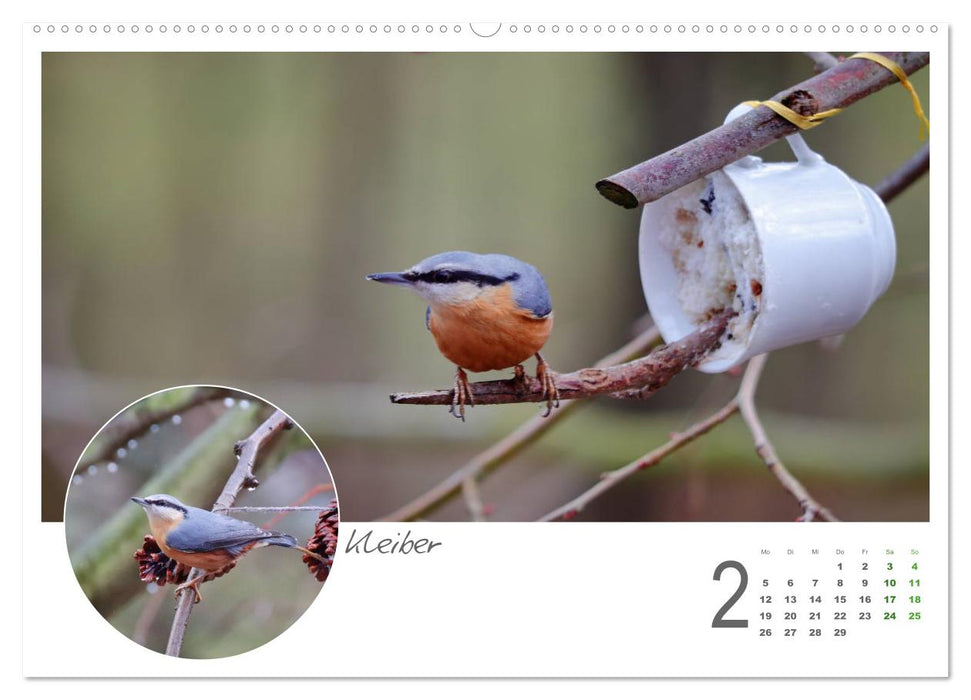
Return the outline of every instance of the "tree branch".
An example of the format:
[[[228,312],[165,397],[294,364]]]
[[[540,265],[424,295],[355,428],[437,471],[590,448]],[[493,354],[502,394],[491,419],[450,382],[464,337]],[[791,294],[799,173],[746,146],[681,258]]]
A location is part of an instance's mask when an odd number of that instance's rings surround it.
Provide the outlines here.
[[[232,506],[240,491],[244,488],[254,488],[259,485],[253,473],[258,452],[264,445],[281,432],[292,427],[292,423],[283,412],[276,410],[256,431],[247,438],[234,444],[234,451],[238,457],[238,463],[227,482],[222,492],[214,504],[212,511],[220,511],[225,510]]]
[[[463,498],[472,520],[478,522],[483,522],[487,520],[486,515],[486,509],[477,481],[475,477],[468,477],[463,480],[461,485]]]
[[[736,396],[720,410],[695,424],[682,433],[672,436],[668,442],[627,465],[602,475],[599,482],[569,502],[555,509],[539,520],[544,521],[573,518],[593,500],[634,474],[657,464],[664,458],[724,422],[737,412],[741,413],[752,434],[757,453],[772,473],[795,499],[802,510],[801,520],[809,522],[817,516],[830,521],[839,520],[830,511],[815,500],[795,477],[791,475],[777,456],[762,427],[754,406],[754,396],[767,355],[761,355],[750,360]]]
[[[757,151],[799,129],[767,107],[761,106],[736,119],[673,149],[598,182],[596,186],[601,195],[616,204],[629,208],[656,200],[664,195]],[[779,93],[771,98],[806,116],[832,108],[845,107],[897,81],[893,73],[876,63],[868,60],[845,60],[838,65]],[[886,52],[882,54],[895,62],[909,75],[929,64],[929,52]]]
[[[813,60],[815,69],[817,73],[836,67],[839,63],[839,59],[827,52],[805,52],[806,56]]]
[[[634,474],[658,463],[666,456],[681,448],[725,421],[738,410],[737,402],[734,400],[713,415],[695,424],[683,432],[672,437],[668,442],[625,466],[602,475],[598,483],[569,502],[545,515],[538,520],[545,522],[561,519],[570,519],[574,517],[593,500]]]
[[[212,511],[225,511],[232,507],[238,494],[244,487],[253,488],[258,484],[253,473],[259,451],[274,437],[292,425],[290,420],[282,411],[277,410],[247,438],[235,444],[234,450],[238,457],[238,461],[223,490],[213,506]],[[165,653],[171,656],[180,656],[184,636],[192,609],[195,604],[195,595],[191,592],[179,597]],[[194,568],[190,572],[187,580],[191,580],[202,572]]]
[[[729,321],[736,314],[730,310],[719,313],[703,326],[679,341],[658,347],[645,357],[615,366],[587,368],[564,374],[554,374],[561,400],[587,398],[602,394],[612,394],[633,389],[649,388],[655,390],[665,385],[684,369],[695,365],[720,345],[720,339]],[[542,402],[546,399],[539,379],[527,377],[524,382],[514,379],[472,383],[470,387],[475,405]],[[391,402],[399,404],[450,405],[452,389],[391,395]]]
[[[139,412],[137,410],[130,416],[118,416],[104,430],[98,445],[84,454],[83,461],[79,463],[77,471],[81,472],[88,466],[111,459],[118,449],[127,445],[130,440],[147,432],[153,424],[161,423],[176,415],[202,404],[229,396],[233,393],[230,389],[219,387],[199,387],[186,396],[185,400],[174,406],[170,406],[163,410]]]
[[[926,144],[897,170],[888,176],[873,188],[876,194],[886,203],[892,200],[929,170],[929,144]]]
[[[236,506],[225,508],[220,512],[282,512],[282,513],[311,511],[316,512],[327,509],[328,506]]]
[[[750,360],[742,380],[736,400],[740,412],[752,435],[756,451],[771,472],[794,498],[803,510],[802,520],[811,521],[818,515],[828,521],[839,521],[827,508],[820,505],[787,469],[778,457],[760,421],[754,402],[755,393],[767,356],[761,355]]]
[[[329,484],[319,483],[310,489],[293,502],[286,506],[287,510],[279,512],[261,526],[265,530],[272,530],[287,514],[288,510],[302,509],[304,503],[321,493],[334,490],[333,484]],[[325,510],[331,507],[330,505],[319,508],[315,507],[306,507],[315,510]]]
[[[474,457],[433,488],[391,513],[378,520],[385,521],[405,521],[413,519],[447,498],[464,484],[466,480],[477,479],[487,471],[507,462],[523,449],[534,442],[583,403],[584,399],[564,401],[546,417],[536,415],[513,432]],[[655,327],[651,327],[621,348],[601,359],[595,366],[604,367],[619,364],[641,355],[657,342],[661,335]]]

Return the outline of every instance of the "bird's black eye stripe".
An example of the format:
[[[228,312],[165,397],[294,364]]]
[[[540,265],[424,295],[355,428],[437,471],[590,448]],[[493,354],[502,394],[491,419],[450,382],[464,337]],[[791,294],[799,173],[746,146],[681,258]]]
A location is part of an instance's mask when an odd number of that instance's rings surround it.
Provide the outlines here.
[[[152,499],[145,501],[150,505],[166,507],[181,511],[184,513],[187,511],[185,509],[171,502],[165,500],[159,499]]]
[[[516,280],[521,276],[517,273],[512,273],[505,277],[499,277],[467,270],[443,269],[439,269],[420,273],[411,272],[406,275],[411,279],[433,284],[447,284],[463,282],[469,282],[481,286],[485,285],[498,286],[506,282],[511,282]]]

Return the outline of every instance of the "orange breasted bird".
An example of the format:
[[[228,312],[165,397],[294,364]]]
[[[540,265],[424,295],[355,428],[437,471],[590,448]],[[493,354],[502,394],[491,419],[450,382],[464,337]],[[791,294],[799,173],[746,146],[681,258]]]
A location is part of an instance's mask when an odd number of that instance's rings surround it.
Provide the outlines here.
[[[370,274],[366,279],[412,289],[427,302],[426,326],[433,336],[440,352],[457,367],[450,413],[464,421],[466,404],[474,405],[466,371],[479,372],[515,367],[516,378],[523,380],[526,372],[521,364],[533,355],[537,360],[537,378],[542,385],[547,407],[545,416],[559,403],[559,394],[552,371],[539,352],[549,337],[553,326],[553,309],[545,279],[535,267],[510,256],[453,251],[432,256],[401,272]]]
[[[297,549],[320,560],[319,556],[297,545],[296,539],[289,534],[266,531],[251,523],[199,508],[185,505],[171,495],[159,494],[143,498],[135,497],[130,499],[145,509],[152,535],[163,553],[177,562],[204,572],[177,587],[177,595],[187,588],[193,588],[197,602],[202,599],[197,586],[207,573],[221,570],[252,549],[272,545]]]

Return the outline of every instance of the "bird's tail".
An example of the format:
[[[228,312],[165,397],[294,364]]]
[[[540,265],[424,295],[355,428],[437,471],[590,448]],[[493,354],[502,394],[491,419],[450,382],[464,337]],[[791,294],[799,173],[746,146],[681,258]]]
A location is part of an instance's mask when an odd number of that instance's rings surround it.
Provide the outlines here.
[[[274,545],[289,548],[297,547],[297,540],[291,535],[283,533],[275,533],[268,533],[270,536],[263,539],[263,542],[268,545]]]
[[[274,545],[296,549],[306,555],[311,557],[324,564],[330,563],[319,555],[303,547],[298,545],[296,539],[292,536],[288,534],[278,533],[271,533],[273,536],[263,540],[269,545]]]

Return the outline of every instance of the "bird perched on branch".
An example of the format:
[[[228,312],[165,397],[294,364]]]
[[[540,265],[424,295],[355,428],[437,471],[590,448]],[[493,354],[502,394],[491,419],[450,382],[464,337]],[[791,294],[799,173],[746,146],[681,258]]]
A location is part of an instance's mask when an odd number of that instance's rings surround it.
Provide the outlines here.
[[[426,326],[432,334],[441,353],[457,366],[450,413],[464,421],[466,404],[475,405],[466,371],[479,372],[514,367],[517,378],[525,382],[524,361],[534,355],[537,360],[537,378],[541,384],[547,408],[545,416],[559,403],[559,394],[553,372],[539,352],[549,337],[553,326],[553,312],[549,292],[543,277],[536,268],[515,258],[499,254],[478,254],[462,251],[453,251],[431,256],[402,272],[370,274],[366,279],[411,288],[429,304],[426,313]]]
[[[181,564],[199,569],[202,573],[175,588],[177,595],[187,588],[194,590],[197,602],[201,601],[198,585],[208,572],[218,571],[233,563],[251,549],[272,545],[295,549],[322,561],[319,556],[298,545],[295,538],[289,534],[265,531],[251,523],[210,511],[186,505],[170,495],[160,494],[142,498],[136,497],[130,498],[145,510],[152,534],[163,553]]]

